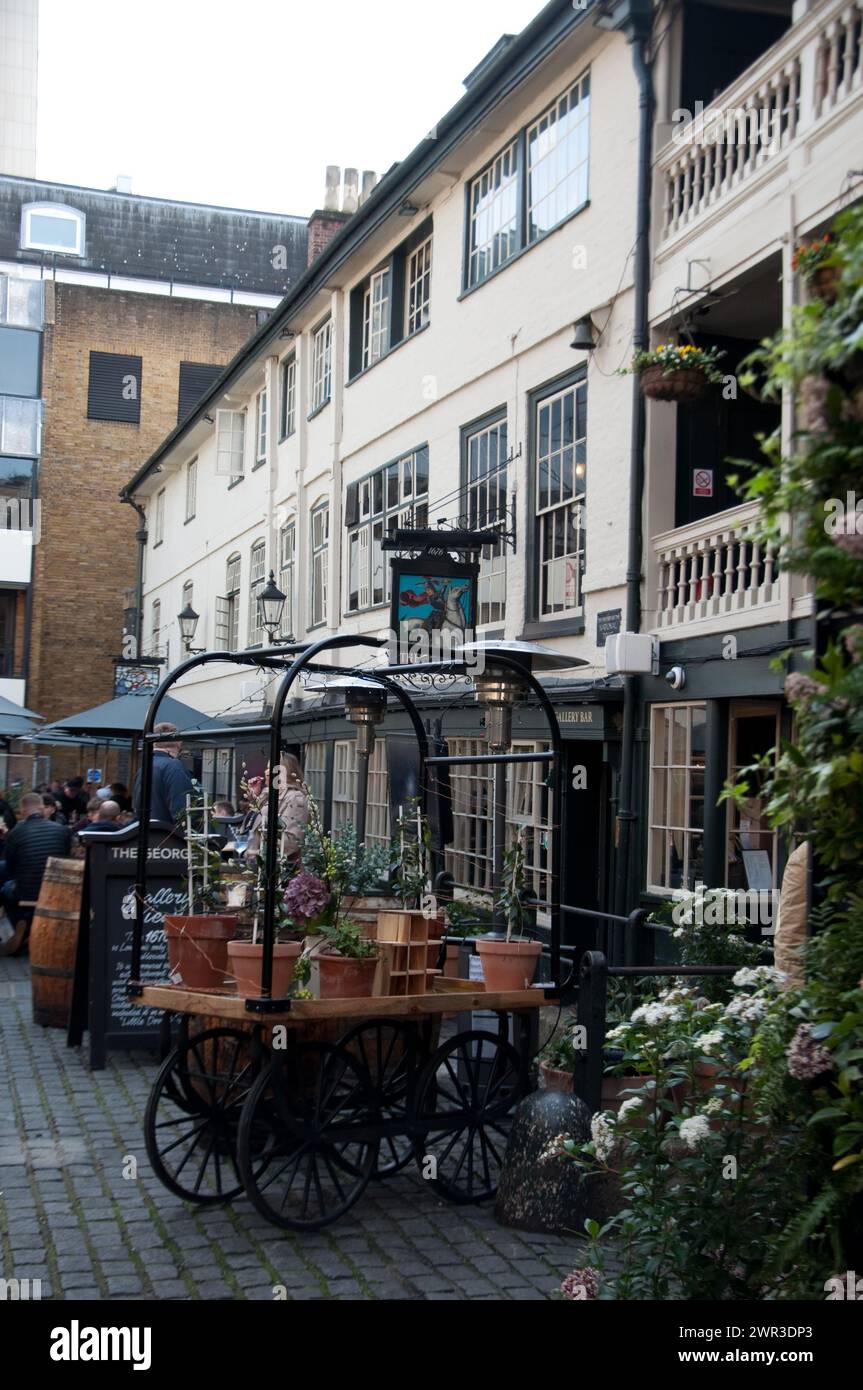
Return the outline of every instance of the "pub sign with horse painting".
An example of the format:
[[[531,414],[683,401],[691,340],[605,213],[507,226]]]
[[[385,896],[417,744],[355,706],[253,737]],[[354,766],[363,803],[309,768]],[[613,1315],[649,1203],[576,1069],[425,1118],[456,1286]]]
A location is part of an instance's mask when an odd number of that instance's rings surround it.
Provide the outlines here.
[[[425,555],[415,559],[393,559],[391,626],[399,644],[396,658],[399,663],[450,659],[462,643],[474,640],[477,609],[477,585],[479,566],[475,563],[458,562],[447,558]]]

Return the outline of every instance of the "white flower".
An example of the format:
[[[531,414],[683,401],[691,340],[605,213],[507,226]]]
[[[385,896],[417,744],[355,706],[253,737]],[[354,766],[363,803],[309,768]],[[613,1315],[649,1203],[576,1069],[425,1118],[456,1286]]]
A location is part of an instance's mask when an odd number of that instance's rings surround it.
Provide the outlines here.
[[[707,1115],[713,1115],[721,1112],[723,1105],[723,1101],[721,1097],[714,1097],[705,1105],[703,1113]]]
[[[635,1096],[626,1100],[621,1104],[618,1115],[618,1120],[623,1121],[627,1116],[636,1112],[642,1109],[644,1104],[643,1096]]]
[[[711,1132],[707,1118],[702,1114],[685,1118],[680,1124],[679,1129],[680,1137],[690,1150],[695,1150],[701,1142],[710,1137]]]
[[[679,1020],[682,1016],[682,1009],[670,1005],[654,1001],[636,1009],[631,1016],[631,1022],[644,1022],[649,1027],[656,1027],[665,1022],[671,1022]]]
[[[672,931],[672,937],[676,939],[681,939],[684,935],[684,928],[682,927],[678,927]]]
[[[743,995],[738,996],[727,1005],[725,1012],[725,1018],[736,1018],[748,1023],[759,1022],[767,1010],[768,1001],[761,992],[750,996]]]
[[[566,1142],[570,1140],[571,1136],[567,1133],[563,1132],[555,1136],[545,1147],[540,1154],[539,1159],[540,1162],[546,1162],[551,1160],[570,1157],[565,1147]]]
[[[724,1036],[721,1030],[717,1029],[702,1033],[695,1041],[696,1047],[703,1052],[709,1054],[713,1049],[721,1044]]]
[[[689,1046],[685,1040],[677,1040],[670,1045],[663,1055],[663,1060],[672,1060],[684,1057],[689,1054]]]
[[[615,1041],[626,1035],[627,1029],[625,1025],[619,1025],[609,1030],[606,1034],[606,1041]]]
[[[613,1151],[615,1142],[614,1125],[614,1117],[605,1111],[593,1115],[591,1122],[591,1135],[595,1148],[597,1158],[603,1162],[607,1161]]]
[[[744,986],[770,984],[781,984],[786,978],[786,973],[770,966],[759,966],[754,968],[744,967],[737,971],[732,979],[732,983],[739,987]]]

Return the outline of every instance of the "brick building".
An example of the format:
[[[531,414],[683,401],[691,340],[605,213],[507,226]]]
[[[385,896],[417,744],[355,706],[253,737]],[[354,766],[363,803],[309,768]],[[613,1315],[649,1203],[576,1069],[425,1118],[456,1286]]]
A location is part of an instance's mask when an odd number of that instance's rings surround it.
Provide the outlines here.
[[[132,508],[119,506],[117,497],[134,461],[151,451],[191,408],[306,266],[307,219],[133,196],[125,179],[109,192],[12,177],[0,177],[0,495],[4,522],[0,537],[0,692],[51,719],[108,699],[114,694],[112,657],[120,654],[124,621],[134,627],[127,596],[136,584],[138,520]]]

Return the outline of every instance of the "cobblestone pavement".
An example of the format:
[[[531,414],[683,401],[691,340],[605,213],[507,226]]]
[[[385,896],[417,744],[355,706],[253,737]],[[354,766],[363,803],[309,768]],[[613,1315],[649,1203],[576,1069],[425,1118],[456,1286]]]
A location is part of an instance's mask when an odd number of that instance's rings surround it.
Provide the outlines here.
[[[324,1232],[299,1236],[279,1231],[258,1215],[245,1198],[225,1207],[193,1208],[168,1193],[153,1175],[144,1150],[141,1120],[157,1061],[147,1054],[110,1053],[107,1070],[91,1074],[83,1054],[66,1048],[64,1033],[32,1022],[28,962],[0,958],[0,1271],[5,1279],[40,1279],[43,1299],[272,1299],[274,1286],[285,1285],[290,1299],[424,1299],[535,1300],[549,1298],[565,1273],[581,1262],[578,1239],[528,1235],[497,1225],[489,1208],[449,1206],[410,1171],[369,1187],[348,1215]],[[137,1180],[123,1177],[124,1159],[137,1158]]]

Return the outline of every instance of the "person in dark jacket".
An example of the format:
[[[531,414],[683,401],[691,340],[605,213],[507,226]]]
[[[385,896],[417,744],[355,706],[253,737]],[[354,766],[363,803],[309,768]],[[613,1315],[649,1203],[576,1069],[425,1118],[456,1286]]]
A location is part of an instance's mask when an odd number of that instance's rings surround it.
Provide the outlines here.
[[[156,724],[154,732],[161,737],[154,747],[152,786],[149,817],[153,820],[174,823],[186,806],[186,798],[194,792],[194,781],[179,759],[183,743],[177,736],[178,731],[175,725],[168,723]],[[133,788],[133,802],[136,815],[141,815],[141,770],[136,773]]]
[[[110,799],[100,803],[95,815],[84,828],[88,831],[111,832],[118,831],[121,827],[117,819],[120,814],[120,808],[118,804]]]
[[[70,825],[74,825],[78,819],[86,816],[87,798],[83,791],[83,779],[78,776],[64,783],[63,790],[59,800],[60,808]]]
[[[0,896],[11,920],[18,929],[15,936],[6,945],[6,954],[14,954],[20,947],[33,914],[33,907],[21,907],[20,904],[37,901],[48,857],[69,857],[71,849],[71,833],[68,827],[44,819],[42,794],[32,792],[24,795],[21,801],[21,820],[7,836],[4,844],[6,880],[0,889]]]

